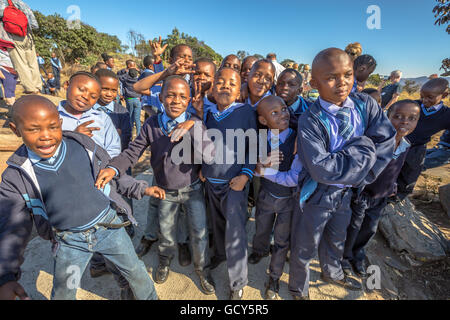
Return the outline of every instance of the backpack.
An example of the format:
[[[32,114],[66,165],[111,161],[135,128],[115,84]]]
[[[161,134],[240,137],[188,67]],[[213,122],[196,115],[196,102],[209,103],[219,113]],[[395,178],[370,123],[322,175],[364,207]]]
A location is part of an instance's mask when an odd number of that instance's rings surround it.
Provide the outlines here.
[[[3,17],[2,19],[5,31],[12,34],[22,37],[25,37],[27,34],[28,19],[27,19],[26,15],[15,6],[14,5],[11,0],[8,1],[9,6],[4,9]]]

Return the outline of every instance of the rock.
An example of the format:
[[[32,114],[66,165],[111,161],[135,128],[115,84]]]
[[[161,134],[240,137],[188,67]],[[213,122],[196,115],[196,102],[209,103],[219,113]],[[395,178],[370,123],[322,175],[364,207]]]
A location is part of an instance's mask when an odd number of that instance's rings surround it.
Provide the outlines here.
[[[436,225],[429,220],[425,215],[415,209],[415,208],[408,198],[396,205],[389,204],[384,211],[379,226],[380,233],[385,237],[391,249],[397,252],[406,254],[417,261],[422,262],[436,261],[445,258],[449,247],[448,241]],[[412,260],[409,264],[413,266]]]
[[[450,219],[450,184],[449,184],[439,188],[439,196],[440,202],[443,208],[447,213],[447,214]]]

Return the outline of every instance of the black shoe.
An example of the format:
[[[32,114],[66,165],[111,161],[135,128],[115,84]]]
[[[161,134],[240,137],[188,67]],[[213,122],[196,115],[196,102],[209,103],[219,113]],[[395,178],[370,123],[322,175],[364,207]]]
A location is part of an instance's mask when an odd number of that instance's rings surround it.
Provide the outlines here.
[[[201,290],[205,295],[211,295],[215,293],[215,284],[210,275],[204,272],[198,272],[199,280],[200,280]]]
[[[158,267],[156,271],[155,278],[155,282],[158,284],[162,284],[166,282],[168,278],[170,270],[170,261],[166,260],[161,260],[160,258],[160,262]]]
[[[212,270],[216,269],[219,265],[226,261],[226,258],[216,257],[218,256],[213,256],[211,259],[210,264],[208,266],[209,269]]]
[[[356,280],[351,278],[351,277],[346,276],[341,280],[335,280],[327,277],[322,274],[321,273],[321,278],[323,281],[328,283],[337,285],[349,290],[356,291],[362,290],[362,286],[361,283]]]
[[[111,273],[108,269],[107,271],[106,265],[101,266],[103,267],[98,267],[96,268],[90,267],[90,272],[91,278],[98,278],[104,275],[111,274]]]
[[[188,244],[178,244],[178,258],[180,266],[181,266],[185,267],[190,265],[191,263],[191,255]]]
[[[121,288],[120,297],[121,295],[121,300],[136,300],[136,299],[130,287],[129,286],[125,288]]]
[[[241,290],[237,290],[235,291],[231,290],[230,296],[230,300],[242,300],[243,296],[243,289],[239,289]]]
[[[264,296],[265,300],[277,300],[279,289],[279,280],[275,280],[270,277],[269,276],[269,281],[266,285],[265,298]]]
[[[270,254],[267,254],[261,255],[255,252],[254,252],[249,256],[248,261],[251,264],[258,264],[263,258],[268,256]]]
[[[310,300],[309,294],[308,296],[300,296],[292,295],[293,299],[299,301],[306,301]]]
[[[358,261],[354,263],[353,264],[353,268],[357,276],[363,279],[366,279],[367,277],[366,269],[363,262]]]
[[[343,271],[345,275],[345,276],[350,277],[354,275],[353,272],[352,268],[350,267],[343,267]]]
[[[136,253],[139,258],[141,258],[147,254],[150,250],[153,244],[157,242],[159,240],[148,240],[144,237],[142,237],[142,238],[139,245],[136,250]]]

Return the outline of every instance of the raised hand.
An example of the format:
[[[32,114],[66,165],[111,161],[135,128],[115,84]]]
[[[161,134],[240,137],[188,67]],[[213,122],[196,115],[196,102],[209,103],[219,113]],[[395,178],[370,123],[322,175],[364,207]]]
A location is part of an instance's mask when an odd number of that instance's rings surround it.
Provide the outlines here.
[[[203,118],[204,110],[204,93],[201,82],[196,81],[198,82],[194,82],[194,96],[191,102],[192,105],[196,111],[198,117]]]
[[[91,138],[93,137],[93,132],[101,130],[101,129],[97,127],[93,127],[89,128],[87,127],[95,122],[96,121],[92,120],[84,123],[77,127],[74,131],[85,135]]]
[[[159,57],[164,53],[168,46],[168,44],[164,44],[166,45],[162,46],[162,39],[160,35],[158,43],[157,41],[153,42],[152,40],[149,40],[149,43],[151,47],[153,57],[155,57],[155,60],[158,56]],[[156,62],[158,61],[154,61]]]
[[[179,124],[178,125],[169,135],[170,139],[171,137],[171,142],[174,143],[180,141],[184,135],[186,135],[189,131],[195,124],[196,123],[192,120],[188,120],[184,122]]]
[[[168,75],[178,75],[183,76],[187,74],[193,74],[196,72],[192,69],[195,67],[195,64],[186,64],[184,59],[180,58],[173,64],[168,67],[167,71]]]

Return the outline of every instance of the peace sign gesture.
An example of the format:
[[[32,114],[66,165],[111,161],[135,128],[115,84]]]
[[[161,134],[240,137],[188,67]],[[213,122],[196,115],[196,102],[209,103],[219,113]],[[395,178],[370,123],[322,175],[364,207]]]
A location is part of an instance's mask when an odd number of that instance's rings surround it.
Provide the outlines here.
[[[182,58],[180,58],[173,64],[168,67],[167,71],[169,75],[178,75],[183,76],[187,74],[192,74],[196,72],[192,69],[195,67],[195,64],[185,64],[185,60]]]
[[[168,46],[168,44],[164,44],[166,45],[162,46],[162,39],[160,35],[159,39],[160,40],[156,42],[156,41],[149,40],[149,43],[151,47],[153,58],[154,56],[156,60],[158,56],[159,57],[164,53]]]
[[[203,119],[204,109],[204,95],[202,91],[202,85],[200,81],[196,81],[195,83],[194,81],[194,96],[191,101],[192,105],[196,111],[198,116]]]

